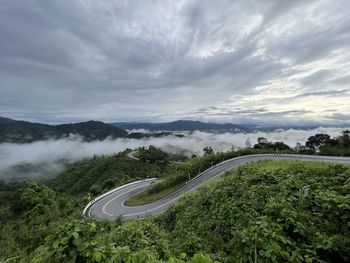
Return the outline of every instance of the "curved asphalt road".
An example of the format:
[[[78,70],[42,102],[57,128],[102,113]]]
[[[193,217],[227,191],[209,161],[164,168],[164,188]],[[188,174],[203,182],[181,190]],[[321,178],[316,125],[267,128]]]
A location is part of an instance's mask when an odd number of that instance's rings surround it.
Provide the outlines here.
[[[161,199],[149,204],[140,206],[130,207],[125,206],[124,202],[132,196],[140,193],[144,191],[153,183],[159,181],[155,178],[147,179],[131,183],[117,188],[97,198],[88,204],[84,210],[84,215],[88,217],[105,220],[113,220],[120,216],[124,219],[141,219],[147,216],[162,213],[173,203],[186,193],[194,190],[206,182],[214,181],[231,169],[250,162],[267,159],[282,160],[314,161],[350,164],[350,157],[311,156],[307,155],[283,155],[261,154],[259,155],[249,155],[230,159],[211,167],[191,180],[183,187],[169,195]]]

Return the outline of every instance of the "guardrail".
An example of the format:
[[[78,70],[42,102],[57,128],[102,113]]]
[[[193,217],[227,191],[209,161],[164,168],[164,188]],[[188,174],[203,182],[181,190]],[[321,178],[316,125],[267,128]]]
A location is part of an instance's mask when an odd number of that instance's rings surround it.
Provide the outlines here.
[[[249,157],[259,156],[263,155],[266,156],[274,156],[271,154],[262,154],[258,155],[247,155],[235,157],[225,160],[210,167],[203,171],[199,174],[194,177],[185,183],[187,184],[193,181],[204,174],[216,168],[234,160],[243,159]]]

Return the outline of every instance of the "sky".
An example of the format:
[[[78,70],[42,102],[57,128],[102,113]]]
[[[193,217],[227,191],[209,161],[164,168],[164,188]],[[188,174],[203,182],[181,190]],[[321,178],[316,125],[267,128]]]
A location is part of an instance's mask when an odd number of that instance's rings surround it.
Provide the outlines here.
[[[115,0],[0,0],[0,116],[39,122],[56,123],[82,121],[92,119],[104,121],[149,121],[154,122],[187,119],[216,122],[249,123],[267,125],[306,124],[343,125],[350,122],[350,1],[346,0],[243,0],[239,1],[217,0],[179,0],[137,1]]]

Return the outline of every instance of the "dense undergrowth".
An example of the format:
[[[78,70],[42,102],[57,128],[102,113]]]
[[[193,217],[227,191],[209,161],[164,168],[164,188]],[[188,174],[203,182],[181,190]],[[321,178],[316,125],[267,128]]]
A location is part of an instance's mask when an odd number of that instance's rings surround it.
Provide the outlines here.
[[[266,161],[248,165],[231,172],[220,181],[202,187],[197,191],[187,195],[174,205],[163,215],[143,221],[125,222],[118,220],[111,222],[95,221],[84,218],[81,213],[92,192],[97,194],[129,181],[147,177],[183,174],[192,176],[214,164],[222,160],[223,156],[219,154],[194,159],[182,165],[175,165],[164,163],[139,162],[128,159],[124,154],[113,156],[98,157],[72,165],[68,170],[49,181],[42,183],[29,182],[15,185],[0,183],[0,261],[13,262],[190,262],[198,263],[211,262],[215,259],[221,262],[350,262],[350,166],[284,161]]]

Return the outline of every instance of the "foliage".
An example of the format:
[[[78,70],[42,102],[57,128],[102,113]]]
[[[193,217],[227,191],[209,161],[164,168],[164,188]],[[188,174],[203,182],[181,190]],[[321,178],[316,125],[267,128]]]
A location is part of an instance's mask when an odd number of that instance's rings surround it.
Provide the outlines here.
[[[59,195],[51,189],[43,185],[32,182],[29,182],[22,185],[18,185],[18,187],[14,187],[10,185],[6,187],[8,191],[1,190],[0,193],[0,258],[6,258],[15,257],[16,262],[24,261],[28,254],[44,241],[44,237],[55,227],[55,223],[67,217],[75,215],[76,213],[81,214],[80,209],[83,209],[78,203],[66,196],[61,194]]]
[[[60,192],[65,192],[76,196],[80,196],[86,194],[97,195],[110,189],[129,182],[149,177],[161,177],[168,173],[169,169],[167,165],[158,166],[160,165],[147,162],[141,162],[128,158],[125,152],[111,156],[101,156],[81,161],[72,165],[65,171],[54,178],[44,182],[49,186]]]
[[[166,240],[162,237],[158,228],[153,224],[146,222],[131,222],[121,226],[119,222],[114,223],[100,222],[88,222],[73,220],[73,221],[63,224],[51,235],[46,238],[45,244],[37,249],[34,253],[32,262],[129,262],[159,262],[157,258],[164,258],[168,256],[168,249]]]
[[[328,144],[333,143],[331,140],[330,136],[327,134],[317,134],[313,136],[310,136],[306,142],[305,146],[310,149],[315,151],[319,149],[321,147]]]
[[[274,142],[274,143],[267,141],[267,139],[263,137],[260,137],[257,139],[258,143],[253,146],[256,149],[267,149],[279,151],[284,150],[291,150],[291,148],[289,146],[282,142]]]
[[[252,154],[271,153],[275,153],[275,151],[271,149],[252,149],[248,148],[243,150],[224,152],[218,152],[214,154],[208,154],[202,157],[195,157],[188,161],[184,163],[173,168],[171,175],[165,178],[163,182],[155,184],[147,191],[149,195],[159,192],[172,187],[177,188],[176,186],[181,186],[187,181],[199,174],[203,171],[216,164],[226,160],[232,158],[240,156]],[[285,153],[293,153],[292,149],[291,150],[283,151]]]
[[[157,219],[157,223],[169,233],[169,238],[173,240],[172,247],[175,254],[181,252],[192,254],[198,251],[207,251],[223,262],[349,262],[350,249],[350,198],[349,194],[350,186],[350,167],[347,166],[296,162],[286,165],[285,161],[280,163],[280,168],[270,167],[271,161],[266,161],[241,167],[227,175],[223,180],[216,183],[202,188],[198,191],[183,198]]]
[[[318,153],[321,155],[344,156],[350,156],[350,131],[345,129],[339,137],[332,138],[327,134],[317,134],[313,136],[309,137],[305,145],[305,150],[309,151],[312,155],[314,153]]]
[[[203,149],[204,155],[209,155],[214,153],[214,149],[213,151],[212,147],[208,146]]]
[[[155,147],[155,146],[150,145],[148,148],[142,147],[138,149],[137,156],[140,160],[140,161],[152,163],[168,163],[169,161],[169,155],[160,149]]]

